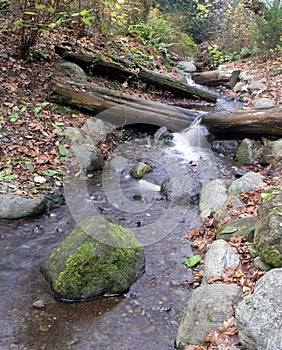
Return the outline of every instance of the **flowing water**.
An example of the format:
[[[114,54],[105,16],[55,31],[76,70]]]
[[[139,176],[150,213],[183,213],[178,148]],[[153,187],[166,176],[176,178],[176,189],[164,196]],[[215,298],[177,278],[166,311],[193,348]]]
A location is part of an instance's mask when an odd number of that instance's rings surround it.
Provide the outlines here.
[[[132,229],[145,241],[146,272],[125,295],[98,299],[90,302],[66,304],[54,299],[47,285],[39,272],[40,267],[53,250],[75,226],[75,221],[67,206],[63,206],[44,216],[27,220],[1,221],[0,234],[1,260],[0,281],[1,294],[0,313],[0,349],[53,350],[57,349],[92,350],[166,350],[173,349],[176,331],[192,291],[187,282],[192,278],[191,272],[185,265],[186,259],[193,255],[189,242],[184,235],[197,221],[197,208],[194,204],[187,207],[172,207],[160,191],[161,182],[173,174],[187,174],[187,167],[192,167],[197,173],[203,183],[216,175],[218,165],[208,148],[208,144],[205,137],[206,130],[198,123],[182,133],[175,134],[172,144],[168,146],[162,141],[149,136],[121,144],[110,158],[103,172],[95,174],[87,183],[88,203],[93,204],[97,211]],[[146,174],[142,180],[133,179],[129,175],[130,167],[138,160],[145,160],[153,166],[153,172]],[[40,309],[34,307],[33,303],[41,299],[44,306]]]

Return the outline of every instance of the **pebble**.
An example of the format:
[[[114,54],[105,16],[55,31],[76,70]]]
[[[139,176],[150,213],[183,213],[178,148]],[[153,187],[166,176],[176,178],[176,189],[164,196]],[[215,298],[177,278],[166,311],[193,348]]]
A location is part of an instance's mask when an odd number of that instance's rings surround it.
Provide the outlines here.
[[[44,300],[39,300],[35,301],[32,305],[35,309],[41,309],[45,308],[46,304],[45,304]]]
[[[273,266],[265,262],[261,259],[261,256],[260,258],[259,256],[254,259],[254,266],[258,269],[262,271],[268,271],[272,269],[273,267]]]

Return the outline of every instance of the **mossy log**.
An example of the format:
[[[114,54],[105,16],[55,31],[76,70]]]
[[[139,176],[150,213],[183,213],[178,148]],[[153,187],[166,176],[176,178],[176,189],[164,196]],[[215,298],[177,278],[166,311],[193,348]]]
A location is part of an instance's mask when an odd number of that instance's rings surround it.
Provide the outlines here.
[[[243,109],[232,112],[224,111],[223,112],[211,113],[207,115],[203,118],[202,122],[208,129],[212,133],[216,135],[233,135],[237,137],[241,135],[273,135],[282,136],[282,105],[269,109]]]
[[[146,82],[152,84],[165,91],[169,91],[175,94],[194,99],[201,99],[210,102],[216,102],[217,98],[217,95],[200,89],[196,87],[184,84],[171,77],[165,76],[162,74],[145,69],[134,70],[119,63],[108,61],[99,54],[97,54],[86,51],[86,53],[80,53],[72,52],[60,46],[56,46],[55,49],[56,53],[66,60],[75,63],[84,69],[89,73],[93,75],[107,76],[109,79],[113,78],[120,81],[133,80]]]

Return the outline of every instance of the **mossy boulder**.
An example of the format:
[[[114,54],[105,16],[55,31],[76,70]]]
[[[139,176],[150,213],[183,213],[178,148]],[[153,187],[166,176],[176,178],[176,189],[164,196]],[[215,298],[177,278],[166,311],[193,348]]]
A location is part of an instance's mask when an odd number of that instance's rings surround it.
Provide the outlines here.
[[[253,241],[254,233],[256,226],[256,224],[257,218],[253,216],[254,217],[244,217],[230,221],[226,224],[222,226],[217,230],[216,235],[216,239],[229,239],[233,237],[244,236],[247,241],[251,242]]]
[[[257,224],[254,236],[254,243],[263,261],[276,267],[282,267],[282,187],[271,187],[262,194],[262,200],[258,209],[258,217]]]
[[[106,295],[120,294],[128,290],[135,281],[144,272],[144,248],[136,239],[132,231],[102,217],[92,217],[85,220],[73,230],[67,238],[62,242],[60,246],[54,249],[49,259],[41,268],[41,272],[49,284],[55,296],[63,300],[71,301],[80,300],[87,300]]]

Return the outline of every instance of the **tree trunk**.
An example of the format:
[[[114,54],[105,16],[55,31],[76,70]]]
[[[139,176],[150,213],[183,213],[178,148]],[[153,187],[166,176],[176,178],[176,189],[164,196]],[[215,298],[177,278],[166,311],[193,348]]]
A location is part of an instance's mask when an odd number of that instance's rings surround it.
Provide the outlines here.
[[[154,102],[124,94],[89,83],[67,78],[57,78],[51,82],[49,90],[49,101],[81,109],[105,121],[109,121],[117,126],[123,126],[129,124],[138,123],[151,124],[165,127],[174,132],[178,132],[188,127],[200,113],[182,108],[170,106],[158,102]],[[226,111],[222,112],[210,113],[204,116],[201,123],[206,126],[210,132],[218,136],[223,136],[239,138],[246,135],[273,135],[282,136],[282,106],[278,106],[274,108],[259,110],[240,110],[233,112]]]
[[[207,114],[202,120],[202,124],[206,126],[210,132],[216,135],[224,135],[237,137],[241,135],[273,135],[282,136],[282,105],[270,109],[244,110],[238,110],[234,112],[229,112],[227,111]]]
[[[145,69],[142,69],[137,73],[119,63],[108,61],[94,54],[73,53],[64,48],[59,46],[55,46],[55,52],[65,59],[78,65],[93,75],[106,75],[109,79],[112,77],[123,82],[130,79],[139,81],[143,81],[152,84],[165,91],[169,91],[180,96],[195,99],[200,99],[211,102],[216,102],[217,98],[217,95],[200,89],[196,87],[186,85],[170,77],[165,76],[159,73],[150,71]]]
[[[214,71],[199,72],[191,73],[191,76],[195,82],[196,83],[201,85],[212,86],[224,85],[233,88],[237,82],[239,77],[240,71],[241,70],[236,70],[232,71],[228,70],[212,70]]]
[[[102,88],[96,85],[68,78],[58,78],[53,80],[50,84],[48,101],[80,109],[105,121],[108,121],[117,126],[123,126],[128,124],[141,123],[163,126],[174,132],[180,131],[188,127],[199,113],[185,109],[166,105],[158,102],[154,102],[124,94],[106,88]]]

